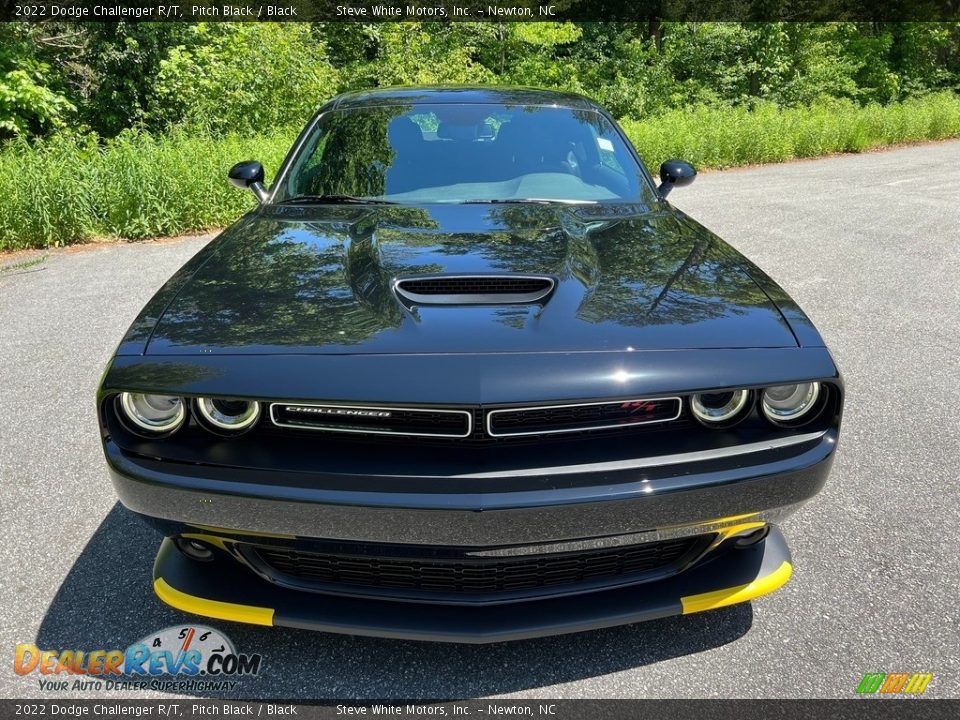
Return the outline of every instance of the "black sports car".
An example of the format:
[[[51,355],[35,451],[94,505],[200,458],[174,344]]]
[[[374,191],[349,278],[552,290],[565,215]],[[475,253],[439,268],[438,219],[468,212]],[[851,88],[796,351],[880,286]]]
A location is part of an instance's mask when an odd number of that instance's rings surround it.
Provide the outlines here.
[[[611,116],[584,97],[528,89],[402,88],[339,95],[321,108],[297,140],[268,190],[260,163],[244,162],[230,170],[233,183],[253,190],[260,204],[198,253],[159,290],[125,335],[103,378],[97,401],[106,459],[121,502],[165,534],[154,569],[155,593],[172,607],[216,618],[358,634],[484,643],[587,629],[731,605],[772,591],[789,579],[792,560],[777,523],[823,487],[836,449],[843,397],[841,377],[822,339],[796,303],[755,265],[665,200],[670,188],[693,181],[695,170],[679,160],[663,163],[658,187]]]

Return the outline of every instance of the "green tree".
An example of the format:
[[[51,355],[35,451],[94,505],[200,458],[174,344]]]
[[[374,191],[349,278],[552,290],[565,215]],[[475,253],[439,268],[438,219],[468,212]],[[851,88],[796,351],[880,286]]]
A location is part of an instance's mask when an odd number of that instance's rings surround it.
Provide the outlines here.
[[[0,23],[0,137],[28,137],[45,134],[67,127],[67,121],[76,110],[75,105],[63,94],[49,65],[40,58],[31,40],[29,31],[17,25]]]
[[[273,128],[302,125],[316,106],[336,92],[338,73],[330,64],[323,38],[309,25],[297,23],[199,23],[189,28],[195,36],[190,44],[175,46],[160,63],[159,73],[154,83],[146,117],[149,124],[163,126],[182,125],[217,133],[229,130],[241,133],[255,133]]]
[[[484,36],[484,29],[473,23],[411,23],[406,22],[360,26],[347,36],[354,52],[361,54],[352,61],[346,60],[349,66],[345,70],[345,87],[352,89],[396,85],[496,82],[496,76],[476,60],[479,42]],[[337,45],[342,53],[346,40]]]

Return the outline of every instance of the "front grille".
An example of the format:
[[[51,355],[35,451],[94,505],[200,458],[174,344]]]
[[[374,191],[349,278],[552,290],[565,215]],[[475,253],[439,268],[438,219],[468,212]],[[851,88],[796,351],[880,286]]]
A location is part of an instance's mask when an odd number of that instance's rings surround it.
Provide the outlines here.
[[[609,402],[576,404],[492,410],[487,413],[487,433],[493,437],[535,435],[615,428],[664,422],[678,419],[683,405],[679,397],[672,398],[634,399]]]
[[[495,408],[403,408],[394,406],[328,405],[309,402],[272,403],[269,407],[269,424],[283,430],[316,430],[367,435],[371,439],[389,440],[389,436],[416,436],[425,441],[482,443],[530,441],[556,434],[588,433],[592,435],[618,433],[633,429],[647,431],[683,425],[681,398],[636,399],[529,407]]]
[[[424,276],[396,280],[395,290],[402,299],[414,304],[503,304],[534,303],[546,297],[554,287],[554,281],[551,277],[498,275],[448,276]]]
[[[651,573],[675,572],[703,550],[712,535],[682,538],[607,549],[520,557],[420,559],[323,554],[273,547],[255,547],[255,561],[267,567],[276,581],[288,584],[314,584],[319,591],[325,586],[342,586],[427,593],[464,594],[502,593],[628,579],[639,579]]]
[[[461,438],[469,436],[472,430],[473,417],[470,411],[409,408],[400,408],[389,406],[357,406],[323,405],[304,403],[273,403],[270,407],[270,418],[274,425],[287,428],[353,433],[364,433],[388,435],[425,436],[448,438]]]

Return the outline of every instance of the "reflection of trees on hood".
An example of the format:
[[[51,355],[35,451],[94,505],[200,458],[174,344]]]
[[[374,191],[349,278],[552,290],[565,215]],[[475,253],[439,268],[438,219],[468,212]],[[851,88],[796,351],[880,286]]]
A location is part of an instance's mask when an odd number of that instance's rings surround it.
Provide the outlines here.
[[[149,361],[140,360],[135,364],[121,367],[113,366],[109,371],[109,386],[126,390],[137,390],[167,392],[171,387],[184,388],[195,383],[212,381],[223,374],[222,370],[210,367],[203,367],[193,364],[186,364],[176,361],[153,360]]]
[[[558,209],[544,206],[512,206],[508,208],[492,208],[487,211],[481,227],[460,232],[445,231],[440,221],[426,210],[416,210],[428,218],[415,217],[418,222],[401,222],[407,218],[400,214],[400,208],[386,208],[371,217],[371,232],[375,232],[378,244],[395,265],[409,265],[404,272],[416,273],[439,272],[443,269],[440,264],[423,262],[426,254],[441,260],[443,256],[475,256],[489,265],[489,272],[555,272],[563,263],[565,249],[559,226]]]
[[[433,242],[440,225],[425,208],[401,207],[379,207],[361,217],[351,224],[334,226],[337,231],[345,234],[351,243],[358,243],[374,241],[380,243],[390,239],[405,239],[410,245],[423,245]],[[311,225],[323,230],[325,226],[320,222]]]
[[[394,277],[451,272],[451,268],[468,268],[468,272],[540,273],[558,277],[559,285],[539,315],[553,332],[561,332],[565,323],[613,324],[632,327],[696,323],[770,306],[770,300],[741,267],[742,258],[712,234],[665,211],[605,220],[579,218],[570,208],[534,205],[487,208],[468,214],[461,208],[316,208],[311,219],[290,223],[261,217],[230,237],[184,287],[161,320],[153,343],[200,347],[284,346],[291,347],[350,347],[402,326],[406,315],[389,287]],[[488,318],[518,329],[531,319],[530,308],[506,308]]]
[[[622,218],[600,219],[605,214],[592,206],[587,214],[580,209],[543,205],[507,205],[490,208],[486,216],[494,234],[452,236],[438,251],[449,255],[474,252],[488,259],[492,267],[508,272],[549,272],[578,280],[584,287],[585,296],[577,317],[590,322],[616,322],[629,325],[691,323],[770,303],[765,294],[739,266],[739,258],[709,233],[677,222],[671,215],[633,210]]]
[[[346,238],[302,235],[270,221],[249,226],[242,240],[238,237],[197,275],[162,319],[163,333],[174,344],[203,346],[276,345],[349,344],[361,342],[385,327],[400,326],[400,309],[390,305],[391,313],[377,313],[360,303],[351,290],[344,261],[348,246]]]
[[[557,272],[563,265],[566,252],[566,239],[559,228],[555,227],[537,231],[503,232],[447,235],[442,245],[437,245],[436,252],[442,255],[474,255],[485,260],[491,271],[500,271],[508,273]]]
[[[612,321],[636,325],[676,323],[692,323],[733,313],[745,314],[750,307],[768,305],[770,301],[761,289],[741,267],[739,255],[705,230],[693,230],[667,214],[645,217],[643,222],[625,222],[594,237],[599,263],[599,283],[588,300],[580,309],[579,317],[594,322]]]
[[[499,271],[512,273],[560,273],[566,258],[566,239],[561,228],[561,213],[566,212],[557,206],[537,205],[503,205],[489,208],[485,214],[483,230],[472,232],[434,236],[436,252],[442,255],[464,255],[473,254],[484,259],[490,265],[490,271]]]

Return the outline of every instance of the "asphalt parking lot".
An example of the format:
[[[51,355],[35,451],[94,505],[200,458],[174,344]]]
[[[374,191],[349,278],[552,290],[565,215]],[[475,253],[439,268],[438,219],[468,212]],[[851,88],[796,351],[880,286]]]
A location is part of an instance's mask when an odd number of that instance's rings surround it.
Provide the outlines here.
[[[488,646],[461,646],[369,639],[210,622],[230,636],[241,651],[262,653],[266,669],[256,678],[244,679],[228,696],[275,698],[386,697],[850,697],[864,672],[932,672],[927,696],[960,698],[960,556],[957,535],[960,524],[960,353],[960,141],[704,175],[692,187],[676,190],[670,199],[764,267],[803,306],[826,338],[844,375],[848,394],[839,454],[827,489],[783,526],[796,562],[793,580],[772,596],[722,610],[590,633]],[[35,641],[42,649],[121,649],[149,633],[182,622],[185,616],[159,603],[151,591],[151,566],[160,538],[127,514],[116,502],[99,447],[93,397],[105,361],[141,306],[174,270],[208,241],[208,236],[162,243],[118,244],[54,253],[38,264],[0,270],[0,491],[4,540],[0,545],[0,695],[7,697],[84,697],[83,693],[41,692],[36,677],[15,676],[11,660],[15,644]]]

